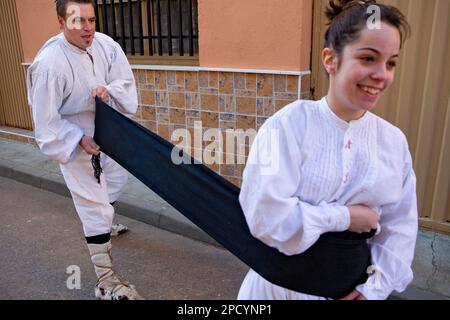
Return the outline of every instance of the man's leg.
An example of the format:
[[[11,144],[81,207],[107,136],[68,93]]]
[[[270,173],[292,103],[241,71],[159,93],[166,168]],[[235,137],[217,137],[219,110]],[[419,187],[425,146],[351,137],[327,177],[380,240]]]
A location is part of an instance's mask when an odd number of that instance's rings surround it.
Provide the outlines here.
[[[91,257],[98,280],[95,289],[95,296],[102,300],[142,300],[142,298],[136,290],[134,286],[124,281],[117,276],[113,269],[111,248],[112,249],[111,241],[103,242],[110,236],[108,234],[91,237],[86,237]]]
[[[108,192],[109,202],[112,204],[116,202],[122,193],[124,188],[128,181],[128,172],[116,162],[105,154],[101,154],[101,162],[104,178],[105,176]]]
[[[110,204],[113,206],[121,194],[128,180],[128,172],[113,160],[104,154],[102,154],[102,165],[103,173],[105,177],[107,185]],[[122,224],[118,223],[113,223],[111,227],[111,236],[114,237],[118,236],[128,231],[128,227]]]
[[[93,171],[90,160],[91,156],[78,148],[75,160],[60,166],[67,185],[71,193],[74,204],[81,221],[91,257],[98,280],[94,290],[97,298],[112,300],[127,299],[132,300],[141,298],[134,287],[119,278],[113,270],[111,251],[111,246],[110,235],[112,222],[114,214],[114,210],[110,203],[105,176],[101,174],[101,183],[99,184],[93,175]]]

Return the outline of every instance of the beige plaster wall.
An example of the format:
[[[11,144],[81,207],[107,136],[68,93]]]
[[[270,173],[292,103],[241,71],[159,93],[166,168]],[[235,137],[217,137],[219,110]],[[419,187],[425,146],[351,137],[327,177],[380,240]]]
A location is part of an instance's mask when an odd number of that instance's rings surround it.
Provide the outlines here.
[[[302,71],[310,69],[310,60],[312,17],[312,0],[199,0],[199,31],[200,65],[204,67],[243,68]]]
[[[59,28],[57,20],[54,1],[46,0],[16,0],[16,5],[18,14],[20,30],[24,55],[24,62],[32,62],[36,54],[45,42],[51,37],[59,33]]]

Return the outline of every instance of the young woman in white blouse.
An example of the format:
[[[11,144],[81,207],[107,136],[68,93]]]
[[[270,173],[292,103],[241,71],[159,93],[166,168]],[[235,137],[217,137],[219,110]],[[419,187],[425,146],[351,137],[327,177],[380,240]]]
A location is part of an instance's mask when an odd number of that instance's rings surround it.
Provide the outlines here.
[[[417,220],[416,180],[406,137],[399,129],[370,112],[376,105],[382,94],[392,84],[400,49],[409,26],[401,12],[394,7],[378,4],[374,1],[331,1],[326,13],[330,21],[321,58],[330,80],[328,95],[319,101],[296,101],[279,111],[262,126],[253,144],[245,170],[239,199],[252,235],[287,255],[305,253],[324,233],[349,231],[362,234],[376,228],[379,233],[368,241],[371,255],[372,270],[376,271],[366,282],[359,285],[343,299],[385,299],[394,291],[403,291],[413,278],[411,267],[418,227]],[[326,299],[286,289],[270,283],[251,269],[242,283],[238,299]],[[371,5],[376,5],[382,22],[377,25],[368,23],[373,13]],[[277,144],[269,142],[275,135]],[[271,162],[271,170],[267,170],[267,164]]]

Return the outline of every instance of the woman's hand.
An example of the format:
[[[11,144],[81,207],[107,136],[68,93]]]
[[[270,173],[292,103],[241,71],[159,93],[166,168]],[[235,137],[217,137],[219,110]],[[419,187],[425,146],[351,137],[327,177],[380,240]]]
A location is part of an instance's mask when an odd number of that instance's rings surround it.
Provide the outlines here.
[[[367,300],[361,293],[356,290],[355,290],[351,292],[351,293],[344,297],[339,300]]]
[[[356,205],[354,206],[350,206],[348,207],[350,214],[350,225],[349,230],[356,233],[365,233],[369,232],[373,229],[377,229],[378,223],[380,219],[379,215],[374,211],[366,206],[362,205]]]

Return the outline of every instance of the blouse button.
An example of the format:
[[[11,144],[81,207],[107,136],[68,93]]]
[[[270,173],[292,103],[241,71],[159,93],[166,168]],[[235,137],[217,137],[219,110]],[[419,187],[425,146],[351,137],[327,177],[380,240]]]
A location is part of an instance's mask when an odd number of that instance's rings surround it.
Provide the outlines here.
[[[345,145],[345,149],[351,150],[350,149],[352,148],[353,143],[351,139],[348,139]]]

